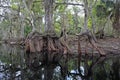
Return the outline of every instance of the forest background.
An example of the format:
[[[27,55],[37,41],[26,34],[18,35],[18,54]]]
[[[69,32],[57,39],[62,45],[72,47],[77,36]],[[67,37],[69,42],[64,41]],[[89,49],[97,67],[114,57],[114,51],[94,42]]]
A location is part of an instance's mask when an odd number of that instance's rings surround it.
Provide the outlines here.
[[[108,37],[106,36],[113,37],[119,37],[120,31],[120,0],[54,0],[52,4],[53,4],[53,8],[52,6],[53,11],[52,15],[53,15],[52,25],[56,34],[57,34],[59,37],[62,31],[67,37],[69,35],[74,36],[77,34],[78,34],[87,30],[91,31],[95,36],[99,38],[103,38],[103,36]],[[44,6],[46,5],[44,1],[45,0],[0,0],[0,40],[13,39],[19,39],[24,38],[31,32],[37,31],[37,32],[45,34],[43,33],[46,31],[45,22],[45,10]]]

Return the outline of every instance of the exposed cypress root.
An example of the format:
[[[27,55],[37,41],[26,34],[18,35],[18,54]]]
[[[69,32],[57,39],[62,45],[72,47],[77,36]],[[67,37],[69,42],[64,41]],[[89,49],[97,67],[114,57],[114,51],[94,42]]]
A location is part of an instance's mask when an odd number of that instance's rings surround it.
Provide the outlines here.
[[[41,61],[45,62],[48,61],[50,62],[55,61],[55,62],[59,59],[61,59],[57,57],[57,56],[61,57],[59,55],[63,56],[61,55],[66,54],[70,52],[70,49],[69,48],[63,39],[58,37],[54,35],[47,35],[49,34],[45,35],[40,34],[37,32],[32,32],[34,33],[30,33],[27,37],[25,41],[25,49],[27,54],[38,53],[39,53],[41,58],[40,57]]]
[[[105,56],[106,54],[103,49],[98,47],[98,45],[94,42],[96,42],[94,38],[91,34],[90,32],[87,32],[83,33],[79,35],[77,35],[80,40],[80,37],[84,37],[82,36],[86,37],[84,36],[88,37],[85,39],[88,40],[88,41],[92,46],[94,48],[98,51],[101,56]],[[78,51],[81,55],[81,50],[79,46],[80,46],[80,41],[78,44]],[[79,40],[78,39],[78,41],[79,41]]]

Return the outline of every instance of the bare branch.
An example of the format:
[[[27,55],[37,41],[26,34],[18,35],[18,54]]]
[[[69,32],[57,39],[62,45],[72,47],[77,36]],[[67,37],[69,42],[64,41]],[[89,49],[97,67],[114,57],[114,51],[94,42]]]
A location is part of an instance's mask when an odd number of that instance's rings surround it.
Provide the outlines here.
[[[12,8],[10,6],[6,6],[0,5],[1,8]]]
[[[76,6],[74,5],[81,6],[85,6],[83,4],[75,3],[69,3],[63,2],[59,3],[55,2],[55,4],[62,4],[65,5],[63,4],[69,5],[71,5]]]

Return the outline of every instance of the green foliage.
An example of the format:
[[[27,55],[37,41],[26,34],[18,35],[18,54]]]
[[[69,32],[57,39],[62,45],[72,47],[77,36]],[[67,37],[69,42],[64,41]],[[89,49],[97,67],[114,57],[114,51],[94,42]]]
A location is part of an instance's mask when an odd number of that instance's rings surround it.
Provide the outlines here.
[[[92,19],[90,17],[88,20],[88,28],[92,28]]]
[[[6,20],[4,22],[3,20],[0,24],[1,26],[4,30],[8,28],[10,24],[10,22]]]
[[[37,0],[37,2],[34,2],[32,5],[32,10],[33,12],[43,14],[43,10],[44,6],[42,5],[41,0]]]
[[[94,21],[94,24],[96,28],[95,32],[96,32],[101,29],[103,29],[103,27],[107,27],[108,29],[111,29],[109,28],[108,27],[112,27],[111,23],[109,26],[106,25],[106,22],[108,22],[108,17],[110,16],[111,18],[110,14],[111,16],[111,12],[115,11],[113,10],[114,6],[114,2],[109,0],[98,0],[92,9],[92,17]],[[90,28],[92,26],[91,21],[91,19],[88,19],[88,27]],[[111,34],[109,33],[107,32],[107,34]],[[105,28],[104,31],[106,32]]]
[[[76,28],[72,26],[71,28],[70,26],[67,33],[70,35],[75,35],[75,34],[80,32],[81,31],[81,27],[77,27],[77,29],[74,29]]]
[[[64,12],[66,8],[64,5],[60,5],[62,6],[58,6],[58,9],[60,13]]]
[[[101,19],[104,18],[106,18],[110,13],[113,9],[114,5],[113,1],[106,1],[106,2],[103,0],[101,0],[101,1],[97,3],[95,7],[93,9],[92,14],[96,14],[97,17]]]
[[[106,5],[100,4],[96,6],[96,16],[100,18],[102,18],[106,17],[106,12],[107,10],[105,6]]]
[[[61,33],[61,27],[59,23],[57,21],[54,25],[55,31],[58,35]]]
[[[15,4],[12,4],[11,7],[13,10],[18,10],[19,6]]]
[[[26,37],[32,30],[32,28],[31,27],[26,25],[24,31]]]
[[[66,27],[67,28],[66,31],[68,34],[75,34],[80,32],[81,31],[81,27],[83,27],[84,22],[84,18],[82,17],[81,19],[81,15],[79,13],[81,10],[79,6],[75,5],[74,6],[63,4],[54,4],[53,9],[54,24],[53,23],[56,33],[59,34],[60,34],[62,25]],[[44,20],[44,0],[31,0],[31,3],[29,0],[25,0],[27,6],[29,10],[30,11],[26,10],[26,9],[25,5],[24,5],[22,0],[10,0],[10,9],[11,13],[15,14],[19,13],[18,10],[23,15],[23,19],[28,18],[31,20],[31,17],[30,12],[31,14],[33,13],[33,18],[34,20],[38,20],[34,22],[35,26],[37,25],[37,26],[42,24],[42,29],[44,32],[43,28],[45,23],[44,22],[46,21],[42,20],[43,18]],[[112,11],[114,15],[115,10],[114,9],[115,3],[111,0],[97,0],[96,4],[95,1],[96,0],[87,0],[88,2],[88,8],[90,9],[93,4],[92,11],[92,13],[90,16],[88,11],[88,24],[87,24],[89,29],[92,29],[92,25],[93,21],[92,19],[95,19],[94,20],[95,27],[103,27],[106,21],[107,21],[107,17],[109,16]],[[4,21],[0,23],[0,24],[2,27],[0,28],[1,30],[5,30],[9,29],[10,22],[9,21],[12,23],[13,16],[5,15],[8,18],[7,21]],[[74,3],[84,2],[83,0],[55,0],[55,2],[59,3],[70,2],[68,3],[76,2]],[[19,14],[17,18],[18,21],[14,21],[16,22],[16,24],[15,26],[17,27],[12,27],[15,28],[11,30],[15,30],[12,32],[19,32],[17,31],[21,28],[19,26],[16,26],[17,25],[20,21]],[[31,33],[31,27],[27,25],[25,25],[25,29],[24,31],[26,36],[30,31]],[[39,24],[39,20],[38,19],[41,15],[41,22]],[[64,15],[64,21],[62,20],[63,18]],[[38,29],[38,27],[34,27],[37,29]],[[25,20],[22,21],[25,22]],[[29,24],[30,20],[28,23]],[[92,18],[91,17],[92,14]],[[97,29],[99,28],[95,28]],[[96,31],[98,30],[94,30]]]

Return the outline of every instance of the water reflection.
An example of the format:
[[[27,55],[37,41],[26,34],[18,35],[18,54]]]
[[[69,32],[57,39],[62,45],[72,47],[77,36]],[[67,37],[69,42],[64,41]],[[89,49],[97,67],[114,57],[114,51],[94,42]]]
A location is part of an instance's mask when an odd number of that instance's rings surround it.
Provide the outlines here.
[[[120,78],[120,55],[111,55],[113,54],[104,57],[94,56],[82,55],[82,57],[78,57],[78,55],[72,55],[68,56],[68,55],[65,56],[60,54],[56,54],[54,55],[48,54],[46,58],[46,55],[46,54],[35,53],[25,54],[25,50],[18,46],[14,46],[2,44],[1,46],[0,44],[0,80],[119,80]]]

